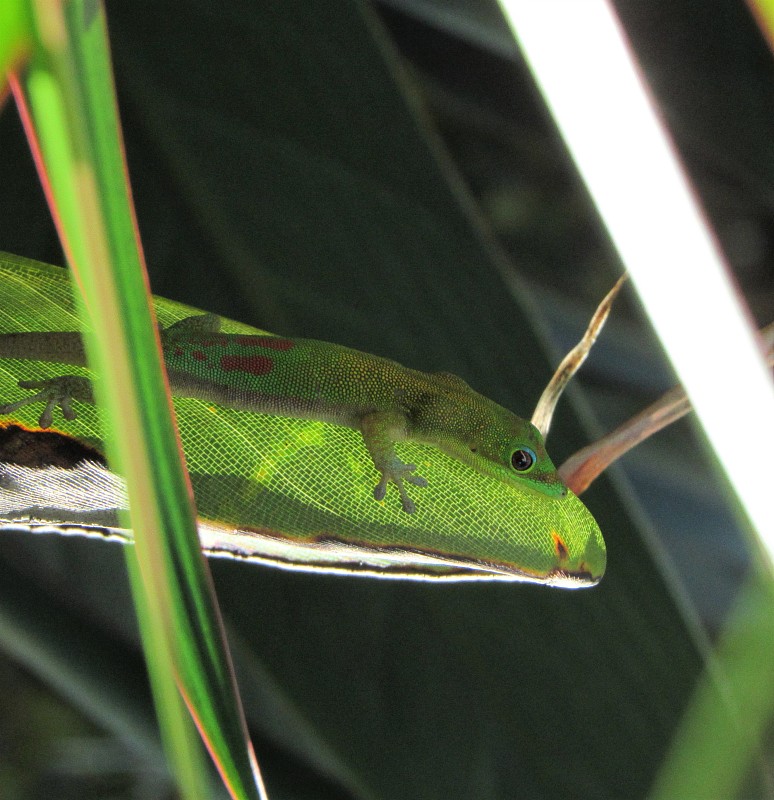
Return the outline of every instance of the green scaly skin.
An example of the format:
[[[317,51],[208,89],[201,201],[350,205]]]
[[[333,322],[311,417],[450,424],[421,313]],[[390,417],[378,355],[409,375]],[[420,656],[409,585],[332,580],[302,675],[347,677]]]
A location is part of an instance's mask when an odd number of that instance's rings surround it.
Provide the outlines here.
[[[474,391],[461,379],[448,373],[426,373],[406,368],[396,362],[337,345],[312,340],[220,333],[220,319],[210,314],[186,318],[161,332],[161,340],[173,395],[196,398],[244,411],[323,421],[359,430],[381,478],[374,491],[375,499],[383,500],[389,482],[397,486],[404,511],[411,513],[416,509],[403,484],[427,486],[426,480],[415,473],[416,466],[403,463],[395,454],[394,443],[405,439],[431,445],[486,475],[557,498],[567,493],[549,458],[539,431],[531,424]],[[0,357],[22,358],[83,366],[87,362],[79,333],[20,333],[0,335]],[[39,424],[47,428],[52,422],[54,409],[58,406],[67,420],[76,417],[71,401],[94,403],[90,380],[82,377],[64,376],[43,381],[20,382],[20,387],[39,390],[35,395],[0,407],[0,414],[8,414],[29,403],[46,402]]]

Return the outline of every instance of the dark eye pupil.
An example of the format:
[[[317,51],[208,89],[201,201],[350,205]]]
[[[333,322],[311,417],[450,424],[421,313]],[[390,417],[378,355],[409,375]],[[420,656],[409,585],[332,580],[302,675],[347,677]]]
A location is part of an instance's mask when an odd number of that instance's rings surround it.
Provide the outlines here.
[[[515,451],[512,455],[511,460],[513,468],[517,471],[525,471],[531,467],[534,460],[532,454],[526,450],[522,449]]]

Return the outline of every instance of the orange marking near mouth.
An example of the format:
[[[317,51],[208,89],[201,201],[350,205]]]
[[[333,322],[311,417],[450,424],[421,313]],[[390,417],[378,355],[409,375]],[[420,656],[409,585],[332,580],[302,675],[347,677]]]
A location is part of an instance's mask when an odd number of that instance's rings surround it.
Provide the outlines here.
[[[551,531],[551,536],[554,542],[555,551],[560,561],[566,561],[569,557],[569,551],[565,543],[556,531]]]

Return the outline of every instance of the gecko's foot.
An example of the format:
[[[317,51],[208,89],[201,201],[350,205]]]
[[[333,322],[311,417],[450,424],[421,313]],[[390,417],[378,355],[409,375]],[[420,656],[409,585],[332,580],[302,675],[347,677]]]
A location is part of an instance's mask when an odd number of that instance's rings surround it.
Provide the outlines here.
[[[17,385],[23,389],[40,389],[35,395],[8,404],[0,405],[0,415],[12,413],[20,408],[39,402],[44,402],[46,406],[39,418],[39,426],[45,429],[51,426],[53,419],[53,413],[56,408],[60,407],[63,417],[67,420],[73,420],[78,416],[71,404],[73,399],[77,399],[92,402],[91,384],[88,378],[76,376],[61,376],[53,378],[36,381],[20,380]]]
[[[416,507],[404,488],[404,481],[420,487],[427,487],[428,483],[426,479],[420,476],[412,474],[416,469],[416,464],[406,464],[396,459],[393,463],[381,470],[382,476],[374,491],[374,496],[377,501],[383,500],[386,494],[387,486],[390,482],[396,485],[399,492],[403,511],[407,513],[415,513]]]

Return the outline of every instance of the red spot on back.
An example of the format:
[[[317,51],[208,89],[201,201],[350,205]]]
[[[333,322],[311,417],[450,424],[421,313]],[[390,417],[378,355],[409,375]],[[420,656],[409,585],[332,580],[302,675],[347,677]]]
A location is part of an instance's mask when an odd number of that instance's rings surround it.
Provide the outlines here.
[[[223,370],[228,371],[232,371],[243,372],[255,375],[263,375],[269,373],[273,367],[273,360],[268,357],[257,355],[242,356],[236,355],[223,355],[220,360],[220,365]]]
[[[205,353],[200,350],[193,350],[192,355],[193,359],[199,361],[205,361],[206,357]]]
[[[277,337],[240,336],[236,338],[237,343],[245,347],[265,348],[282,351],[289,350],[295,346],[295,342],[291,340]]]

